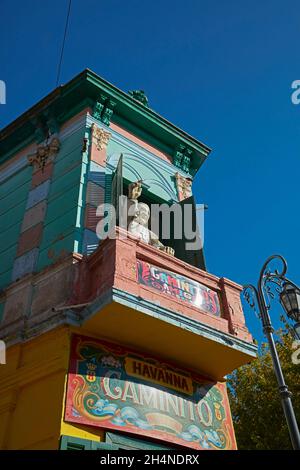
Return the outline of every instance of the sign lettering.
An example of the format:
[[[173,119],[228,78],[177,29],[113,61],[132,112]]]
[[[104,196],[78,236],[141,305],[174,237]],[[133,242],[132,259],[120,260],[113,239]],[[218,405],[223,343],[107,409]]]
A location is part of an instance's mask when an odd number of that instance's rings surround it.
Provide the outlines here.
[[[75,335],[73,339],[68,381],[65,420],[71,422],[137,434],[197,449],[235,449],[235,441],[225,383],[212,383],[193,373],[180,370],[169,364],[114,344]]]
[[[219,317],[221,316],[221,312],[219,300],[217,292],[195,281],[175,273],[161,269],[148,263],[138,260],[137,263],[137,279],[139,283],[157,290],[162,293],[167,294],[177,299],[190,304],[205,312]]]

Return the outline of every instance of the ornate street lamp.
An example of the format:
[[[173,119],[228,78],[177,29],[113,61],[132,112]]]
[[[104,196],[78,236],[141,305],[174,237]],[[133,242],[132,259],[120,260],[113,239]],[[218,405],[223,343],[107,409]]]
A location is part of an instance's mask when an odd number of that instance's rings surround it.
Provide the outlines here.
[[[285,282],[282,290],[280,294],[280,300],[281,304],[285,311],[288,317],[295,322],[294,329],[296,335],[300,340],[300,292],[299,288],[290,282]]]
[[[291,392],[289,391],[284,379],[273,335],[273,330],[269,313],[271,306],[271,300],[278,294],[282,306],[288,318],[295,322],[294,329],[300,340],[300,289],[291,281],[286,278],[287,266],[286,260],[280,255],[273,255],[268,258],[261,269],[257,287],[251,284],[244,286],[243,293],[245,298],[251,307],[257,312],[262,324],[264,333],[267,338],[273,363],[274,370],[277,380],[283,408],[288,427],[292,445],[295,450],[300,450],[300,435],[291,399]],[[277,270],[271,271],[271,262],[278,259],[282,265],[281,271]]]

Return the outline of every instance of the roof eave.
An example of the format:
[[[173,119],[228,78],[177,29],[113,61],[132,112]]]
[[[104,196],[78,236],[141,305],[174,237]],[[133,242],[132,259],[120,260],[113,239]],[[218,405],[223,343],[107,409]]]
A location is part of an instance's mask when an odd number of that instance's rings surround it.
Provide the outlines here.
[[[69,95],[82,86],[86,86],[85,93],[95,101],[101,92],[105,94],[116,103],[116,108],[115,115],[112,120],[123,114],[125,116],[130,113],[131,120],[138,125],[142,122],[146,125],[149,130],[174,146],[178,143],[183,143],[193,150],[197,156],[197,160],[195,172],[200,168],[211,150],[210,148],[184,131],[173,124],[150,108],[145,106],[112,84],[105,80],[89,69],[86,69],[64,85],[58,87],[3,129],[0,132],[0,147],[6,139],[11,138],[13,134],[18,132],[32,121],[48,108],[65,99]],[[29,135],[31,130],[28,126],[27,132]]]

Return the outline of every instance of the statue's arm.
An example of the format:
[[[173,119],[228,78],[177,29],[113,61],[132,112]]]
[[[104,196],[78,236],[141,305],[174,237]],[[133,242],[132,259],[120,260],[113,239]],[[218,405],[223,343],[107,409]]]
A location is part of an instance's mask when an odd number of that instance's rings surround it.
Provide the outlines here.
[[[151,245],[162,251],[163,251],[171,255],[174,255],[175,253],[174,249],[170,247],[163,245],[160,241],[157,235],[153,232],[149,230],[150,238],[150,245]]]

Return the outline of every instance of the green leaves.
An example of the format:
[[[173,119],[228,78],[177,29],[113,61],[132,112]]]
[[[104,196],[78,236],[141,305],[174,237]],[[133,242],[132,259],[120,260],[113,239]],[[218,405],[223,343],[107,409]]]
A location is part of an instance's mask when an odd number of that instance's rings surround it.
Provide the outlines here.
[[[281,403],[268,345],[261,344],[259,357],[249,364],[238,369],[229,377],[228,384],[232,415],[239,449],[291,449],[289,435]],[[276,344],[286,382],[293,395],[292,399],[298,423],[300,423],[300,365],[292,363],[292,354],[296,350],[292,348],[293,338],[288,327],[278,330]]]

